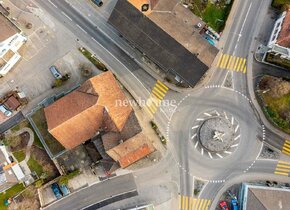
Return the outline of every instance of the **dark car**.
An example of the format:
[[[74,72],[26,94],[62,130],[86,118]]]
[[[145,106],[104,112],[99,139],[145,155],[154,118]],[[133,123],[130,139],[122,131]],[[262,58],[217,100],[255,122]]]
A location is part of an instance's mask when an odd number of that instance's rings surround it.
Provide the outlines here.
[[[103,3],[102,0],[92,0],[93,3],[100,7],[104,4]]]
[[[61,79],[62,77],[61,73],[60,73],[56,67],[57,66],[51,66],[49,69],[53,76],[57,79]]]
[[[51,188],[53,191],[53,192],[57,199],[63,198],[62,197],[62,195],[60,191],[59,187],[57,183],[53,183],[51,186]]]
[[[68,189],[66,185],[61,185],[60,188],[62,192],[63,196],[66,196],[70,194],[70,190]]]

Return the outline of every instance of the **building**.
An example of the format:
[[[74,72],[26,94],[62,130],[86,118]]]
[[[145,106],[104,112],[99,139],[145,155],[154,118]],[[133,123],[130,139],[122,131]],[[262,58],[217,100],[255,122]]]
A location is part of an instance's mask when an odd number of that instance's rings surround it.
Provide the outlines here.
[[[269,48],[268,52],[281,57],[281,58],[290,60],[290,9],[287,11],[283,12],[280,16],[276,21],[270,37],[270,39],[268,43],[268,48]]]
[[[288,209],[290,205],[290,199],[289,201],[290,192],[290,188],[286,189],[275,187],[258,186],[245,183],[242,186],[241,195],[242,195],[240,204],[241,206],[240,210],[252,210],[256,209],[261,210],[271,210]]]
[[[125,96],[118,84],[112,72],[108,71],[92,78],[87,81],[74,91],[58,100],[44,109],[46,119],[47,119],[48,130],[68,151],[86,142],[90,141],[93,143],[103,159],[110,161],[111,160],[117,161],[122,168],[126,167],[149,154],[155,150],[152,144],[141,132],[142,130],[135,115],[134,111],[127,101]]]
[[[22,34],[20,29],[5,16],[0,12],[0,65],[0,77],[3,76],[8,73],[19,60],[20,60],[21,56],[18,52],[18,51],[21,47],[26,41],[26,37]]]
[[[190,11],[183,7],[180,1],[174,0],[118,0],[108,20],[108,21],[115,29],[147,58],[167,74],[175,76],[175,80],[179,82],[183,82],[192,87],[196,85],[210,67],[218,52],[218,49],[211,45],[199,34],[199,30],[195,27],[201,20],[196,18]]]
[[[0,146],[0,192],[3,192],[24,179],[25,175],[24,175],[22,170],[18,164],[11,159],[5,147],[6,146]]]

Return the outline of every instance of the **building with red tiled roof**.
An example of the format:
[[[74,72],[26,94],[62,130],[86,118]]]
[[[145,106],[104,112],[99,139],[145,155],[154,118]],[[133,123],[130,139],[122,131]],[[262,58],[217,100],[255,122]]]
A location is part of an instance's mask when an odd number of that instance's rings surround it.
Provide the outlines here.
[[[119,103],[127,100],[124,94],[118,84],[112,72],[108,71],[92,78],[87,81],[77,89],[53,103],[44,109],[45,115],[47,121],[48,131],[68,150],[72,149],[89,140],[93,142],[103,158],[114,160],[119,163],[121,167],[126,167],[154,151],[154,148],[143,134],[141,135],[141,128],[133,110],[129,103]],[[117,158],[116,154],[120,155]]]
[[[268,41],[269,52],[272,52],[276,54],[281,55],[281,58],[288,59],[290,60],[290,9],[281,14],[279,18],[276,20],[269,42]]]

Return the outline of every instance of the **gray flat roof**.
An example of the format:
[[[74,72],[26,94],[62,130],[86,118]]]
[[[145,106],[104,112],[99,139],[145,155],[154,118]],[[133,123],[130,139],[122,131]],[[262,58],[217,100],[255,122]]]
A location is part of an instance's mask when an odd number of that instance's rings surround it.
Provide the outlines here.
[[[116,28],[126,39],[132,43],[149,58],[166,72],[171,72],[178,76],[192,87],[196,85],[209,68],[195,56],[174,39],[138,10],[126,0],[118,0],[118,1],[109,18],[108,22]]]

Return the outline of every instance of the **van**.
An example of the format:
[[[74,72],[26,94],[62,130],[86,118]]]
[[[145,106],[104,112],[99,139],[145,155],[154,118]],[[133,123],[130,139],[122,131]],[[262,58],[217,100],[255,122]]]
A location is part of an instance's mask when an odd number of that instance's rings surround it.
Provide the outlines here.
[[[6,117],[10,117],[12,114],[12,112],[4,105],[0,105],[0,110]]]
[[[49,69],[53,76],[57,79],[61,79],[62,77],[61,73],[60,73],[56,67],[57,66],[51,66]]]
[[[104,4],[103,3],[102,0],[92,0],[94,4],[95,4],[100,7]]]

